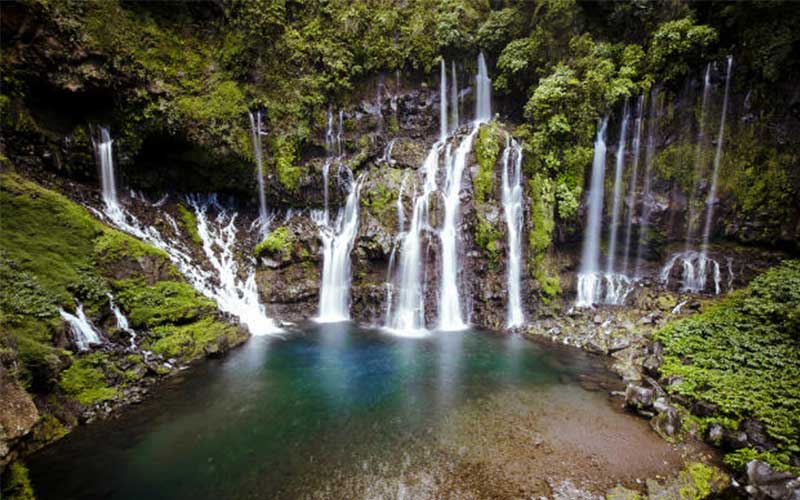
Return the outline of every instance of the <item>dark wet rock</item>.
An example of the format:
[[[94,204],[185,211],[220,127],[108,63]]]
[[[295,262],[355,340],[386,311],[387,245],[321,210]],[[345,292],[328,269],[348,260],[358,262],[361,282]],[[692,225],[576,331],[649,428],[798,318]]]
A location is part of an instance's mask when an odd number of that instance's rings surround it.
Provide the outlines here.
[[[675,407],[669,404],[665,398],[659,396],[652,405],[657,414],[650,421],[651,427],[660,435],[666,439],[673,440],[678,437],[682,429],[682,422],[679,410]]]
[[[757,460],[751,460],[746,467],[746,471],[748,484],[745,489],[752,497],[758,500],[800,500],[800,477],[787,472],[780,472],[776,471],[767,463]]]
[[[629,408],[637,410],[644,410],[653,408],[654,396],[654,390],[634,384],[628,384],[625,393],[625,405]]]
[[[745,421],[741,424],[740,429],[742,431],[747,435],[747,439],[750,445],[760,450],[767,450],[767,451],[776,449],[776,445],[769,436],[765,428],[764,424],[757,420],[750,419]]]

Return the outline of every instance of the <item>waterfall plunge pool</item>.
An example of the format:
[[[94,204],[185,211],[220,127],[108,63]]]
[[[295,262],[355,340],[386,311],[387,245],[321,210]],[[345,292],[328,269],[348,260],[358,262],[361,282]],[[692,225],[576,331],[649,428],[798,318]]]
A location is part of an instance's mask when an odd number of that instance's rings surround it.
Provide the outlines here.
[[[126,408],[118,417],[77,428],[72,434],[32,456],[29,461],[34,486],[40,499],[363,498],[508,498],[549,495],[551,485],[567,481],[596,492],[681,468],[683,450],[671,447],[650,430],[645,421],[619,410],[620,402],[609,400],[608,389],[620,383],[598,359],[571,349],[539,344],[522,338],[477,331],[435,332],[424,338],[403,338],[346,323],[303,325],[283,338],[255,337],[223,359],[205,361],[160,384],[142,404]]]

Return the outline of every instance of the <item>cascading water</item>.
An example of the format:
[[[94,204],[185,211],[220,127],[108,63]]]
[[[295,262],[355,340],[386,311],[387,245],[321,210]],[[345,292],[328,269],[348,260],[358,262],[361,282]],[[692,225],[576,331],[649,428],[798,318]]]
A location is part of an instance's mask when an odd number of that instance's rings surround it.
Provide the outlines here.
[[[99,332],[91,323],[85,315],[82,304],[78,303],[76,309],[76,314],[74,315],[59,308],[59,313],[62,319],[68,323],[73,336],[73,340],[79,351],[87,351],[93,346],[101,345],[103,341],[102,337]]]
[[[715,155],[711,184],[706,201],[707,208],[702,241],[701,253],[705,257],[709,241],[714,211],[714,205],[716,202],[716,196],[719,168],[723,151],[724,135],[727,110],[731,75],[733,60],[732,56],[727,56],[727,63],[725,88]]]
[[[133,215],[117,204],[110,204],[107,200],[104,212],[94,212],[119,229],[149,243],[165,252],[178,269],[198,291],[216,302],[219,309],[236,317],[254,335],[272,334],[281,331],[267,315],[264,306],[259,302],[255,279],[254,261],[243,282],[239,277],[239,267],[234,255],[234,249],[238,242],[235,224],[236,213],[230,214],[217,202],[215,194],[205,199],[198,197],[188,197],[187,202],[193,209],[198,224],[197,229],[201,238],[204,254],[214,272],[209,272],[193,259],[192,253],[178,237],[166,239],[157,228],[143,224]],[[110,139],[107,154],[98,155],[102,171],[114,172],[113,158]],[[213,223],[208,220],[206,213],[210,205],[220,212]],[[173,230],[178,227],[173,220]]]
[[[711,65],[709,62],[706,67],[704,74],[704,79],[703,92],[701,102],[701,111],[699,119],[692,184],[692,188],[687,201],[688,207],[686,243],[688,252],[693,235],[695,212],[693,201],[697,183],[703,169],[703,152],[705,144],[705,128],[706,114],[711,88],[711,79],[710,77]]]
[[[476,122],[480,123],[489,121],[491,118],[491,89],[492,81],[488,76],[487,66],[483,52],[480,52],[478,56],[478,73],[476,77]]]
[[[358,229],[359,207],[359,196],[363,180],[363,176],[356,180],[352,180],[352,173],[348,169],[350,192],[347,197],[344,209],[340,209],[335,221],[332,225],[320,225],[320,234],[323,244],[323,267],[320,295],[319,315],[315,320],[323,323],[347,321],[350,319],[349,309],[351,277],[351,261],[350,256]]]
[[[622,176],[625,162],[627,129],[629,117],[627,100],[624,105],[622,122],[620,128],[620,134],[615,161],[615,170],[611,224],[609,232],[608,252],[606,270],[606,274],[611,274],[615,272],[615,265],[619,220],[619,214],[621,205],[622,189]]]
[[[395,161],[392,158],[392,153],[394,146],[396,142],[396,139],[391,139],[388,143],[384,151],[382,159],[387,165],[394,165]]]
[[[451,110],[450,125],[449,130],[453,131],[459,127],[459,120],[458,93],[458,86],[455,62],[451,60],[451,85],[450,106]]]
[[[625,241],[624,245],[622,274],[627,275],[630,257],[630,249],[632,237],[633,222],[635,211],[635,195],[638,182],[638,173],[640,158],[640,152],[644,104],[644,96],[640,95],[637,106],[638,107],[632,150],[633,148],[632,170],[629,182],[629,190],[627,200],[628,211],[626,220]]]
[[[442,149],[442,143],[438,142],[433,145],[422,166],[425,177],[422,193],[415,198],[408,231],[403,235],[400,250],[400,256],[395,289],[396,302],[389,305],[386,322],[386,329],[402,335],[419,335],[426,332],[425,315],[425,294],[422,277],[422,245],[423,231],[428,230],[428,204],[430,195],[437,190],[436,178],[439,155]]]
[[[136,346],[136,333],[130,326],[127,318],[118,307],[115,302],[112,294],[108,292],[107,296],[109,300],[109,306],[115,318],[117,328],[131,335],[130,346],[133,350]]]
[[[672,275],[676,272],[675,267],[680,265],[681,285],[680,291],[690,293],[699,293],[705,291],[710,273],[714,284],[714,293],[718,295],[721,291],[721,269],[718,261],[696,251],[686,251],[679,253],[673,254],[661,270],[660,279],[663,286],[669,288]],[[729,278],[729,289],[733,279]],[[732,276],[732,270],[729,266],[729,272]]]
[[[521,170],[523,154],[522,149],[518,143],[506,135],[506,142],[503,155],[502,192],[502,202],[506,220],[508,236],[507,251],[507,284],[508,292],[507,327],[512,328],[522,326],[525,320],[522,306],[520,286],[521,274],[521,245],[523,218],[523,206],[521,176]]]
[[[93,143],[95,150],[97,159],[100,165],[101,183],[102,197],[107,211],[113,211],[118,212],[120,208],[117,195],[117,189],[113,155],[113,139],[112,141],[108,127],[99,127],[99,137],[93,137]]]
[[[268,217],[265,193],[265,184],[263,170],[263,154],[261,136],[266,134],[262,127],[262,114],[260,110],[254,113],[250,111],[249,115],[251,126],[251,132],[253,152],[257,168],[257,176],[259,191],[259,219],[263,237],[268,230]]]
[[[447,84],[446,65],[443,57],[440,63],[440,141],[444,141],[448,134],[447,100]]]
[[[594,146],[594,154],[588,198],[588,215],[583,245],[580,271],[578,277],[577,296],[576,307],[589,307],[599,302],[602,284],[599,269],[601,222],[603,203],[606,153],[606,145],[605,138],[608,118],[604,117],[599,123]]]
[[[639,229],[639,235],[634,276],[637,279],[641,277],[642,267],[644,256],[646,240],[648,236],[648,230],[650,213],[655,202],[651,191],[652,175],[652,168],[655,155],[655,146],[657,123],[658,119],[657,112],[658,107],[657,102],[660,98],[659,94],[657,89],[652,89],[650,97],[650,109],[648,115],[649,120],[646,144],[645,169],[643,181],[642,208]]]
[[[441,287],[439,301],[439,329],[449,331],[461,330],[467,327],[462,315],[460,294],[458,284],[459,255],[457,227],[460,217],[460,202],[461,182],[468,154],[471,152],[474,139],[479,129],[477,124],[470,133],[462,140],[454,155],[445,161],[446,175],[444,198],[444,220],[440,235],[442,264]]]

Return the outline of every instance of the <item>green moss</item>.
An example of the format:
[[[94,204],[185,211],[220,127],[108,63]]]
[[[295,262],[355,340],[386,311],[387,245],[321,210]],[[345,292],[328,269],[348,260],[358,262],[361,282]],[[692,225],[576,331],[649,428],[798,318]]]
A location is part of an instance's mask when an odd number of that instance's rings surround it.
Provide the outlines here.
[[[152,346],[153,352],[168,357],[175,357],[187,360],[195,359],[204,355],[206,347],[226,339],[233,345],[240,334],[236,326],[224,323],[213,318],[206,317],[194,323],[183,325],[163,325],[153,329],[153,335],[156,339]]]
[[[95,240],[94,247],[94,251],[97,258],[97,262],[101,264],[113,264],[123,260],[136,260],[146,256],[152,256],[167,260],[168,256],[165,252],[150,245],[144,243],[128,235],[116,230],[110,229],[104,229],[100,237]]]
[[[503,234],[496,226],[486,221],[479,216],[476,227],[475,240],[477,246],[483,250],[485,255],[488,259],[488,269],[495,269],[499,265],[500,257],[500,252],[498,246],[498,240],[502,240]]]
[[[58,440],[67,435],[70,431],[60,420],[51,414],[47,413],[43,413],[40,421],[34,431],[36,441],[42,443],[51,443]]]
[[[789,452],[778,453],[758,450],[753,448],[742,448],[726,454],[724,457],[724,464],[734,470],[743,470],[748,462],[752,460],[759,460],[768,463],[776,470],[790,472],[794,474],[800,474],[800,467],[791,467],[790,462],[791,458]]]
[[[291,252],[294,239],[293,233],[286,226],[281,226],[272,231],[265,239],[256,245],[253,253],[257,256],[268,256],[273,258],[277,258],[281,260],[288,260],[291,256]]]
[[[395,216],[394,203],[396,203],[399,192],[387,187],[385,183],[377,183],[374,188],[364,194],[362,203],[376,219],[380,221],[387,228],[394,228],[395,220]]]
[[[539,285],[539,294],[541,299],[547,303],[560,293],[560,280],[557,274],[551,274],[552,265],[550,265],[548,256],[555,227],[554,213],[555,195],[552,181],[539,174],[534,174],[529,182],[530,213],[531,227],[529,234],[529,268],[532,276]]]
[[[182,225],[189,235],[192,242],[198,245],[202,245],[202,240],[197,229],[197,219],[194,213],[182,204],[178,204],[178,209]]]
[[[30,480],[28,470],[22,462],[13,462],[7,468],[2,478],[2,488],[0,497],[6,500],[35,500],[35,495]]]
[[[293,163],[296,161],[296,146],[292,139],[285,136],[280,136],[273,141],[274,165],[280,182],[286,189],[292,192],[297,191],[301,174],[301,168]]]
[[[0,247],[8,258],[13,260],[20,271],[28,272],[36,276],[39,283],[53,295],[61,305],[72,307],[74,302],[69,289],[71,285],[82,281],[81,270],[91,269],[93,265],[93,240],[103,233],[102,225],[93,220],[86,210],[59,194],[41,187],[14,174],[0,174],[0,205],[4,214],[0,219]]]
[[[113,283],[116,294],[116,299],[120,306],[128,312],[128,317],[131,327],[136,329],[143,328],[153,328],[160,325],[169,324],[182,324],[196,321],[205,316],[214,314],[216,310],[215,304],[211,300],[204,297],[187,283],[172,281],[160,281],[148,286],[143,279],[118,280]]]
[[[476,203],[480,204],[485,203],[492,194],[493,190],[494,169],[503,143],[502,131],[498,123],[494,122],[490,122],[481,126],[475,142],[475,149],[477,161],[479,166],[478,173],[473,182]]]
[[[730,295],[719,304],[698,315],[670,324],[656,333],[655,338],[664,344],[665,354],[661,374],[679,381],[668,388],[670,392],[716,405],[719,409],[718,416],[734,422],[753,418],[765,424],[767,433],[777,444],[777,454],[800,451],[800,413],[797,408],[800,397],[800,339],[797,334],[800,329],[800,261],[793,260],[785,263],[756,278],[747,289]]]
[[[82,404],[87,405],[115,398],[119,392],[116,387],[111,387],[107,381],[103,370],[107,364],[107,360],[102,353],[93,353],[77,360],[67,369],[61,373],[59,385],[64,392]]]
[[[680,488],[679,493],[679,498],[687,500],[702,500],[708,498],[712,492],[719,491],[718,484],[727,484],[729,481],[726,475],[717,468],[697,462],[690,462],[679,475],[687,477],[686,485]]]

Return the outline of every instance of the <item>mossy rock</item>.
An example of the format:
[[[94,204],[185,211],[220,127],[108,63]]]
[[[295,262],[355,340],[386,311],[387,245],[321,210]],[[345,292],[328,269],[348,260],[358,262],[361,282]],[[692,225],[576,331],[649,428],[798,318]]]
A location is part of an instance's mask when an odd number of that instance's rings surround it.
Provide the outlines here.
[[[28,470],[23,463],[17,461],[10,464],[2,476],[2,483],[0,486],[0,497],[6,500],[35,500],[36,498],[29,476]]]
[[[702,500],[723,492],[730,484],[730,478],[720,469],[716,467],[697,462],[689,462],[677,476],[663,483],[653,480],[647,480],[648,500]]]

